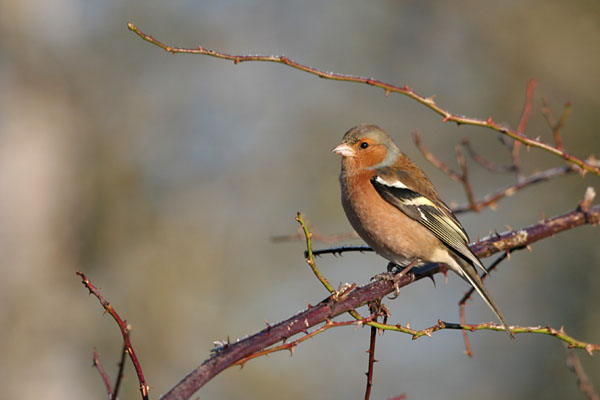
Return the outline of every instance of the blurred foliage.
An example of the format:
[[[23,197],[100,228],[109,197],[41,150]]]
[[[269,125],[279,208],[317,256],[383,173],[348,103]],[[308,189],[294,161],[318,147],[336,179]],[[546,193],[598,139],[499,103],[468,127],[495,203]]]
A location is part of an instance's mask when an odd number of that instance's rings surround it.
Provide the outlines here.
[[[212,48],[228,52],[281,54],[324,70],[371,76],[396,84],[406,84],[454,112],[517,125],[529,77],[539,79],[535,108],[526,133],[551,141],[552,136],[539,112],[541,95],[547,97],[557,115],[569,99],[574,111],[563,132],[566,150],[583,157],[599,150],[600,5],[594,1],[464,1],[440,3],[414,1],[346,2],[240,1],[30,1],[0,0],[0,358],[0,398],[105,398],[101,380],[91,366],[91,346],[97,347],[106,370],[114,375],[121,345],[118,329],[81,286],[74,272],[83,269],[134,328],[133,341],[155,398],[207,357],[213,340],[244,336],[326,296],[303,262],[303,243],[271,244],[270,236],[296,232],[295,212],[301,209],[324,234],[350,230],[340,206],[337,179],[339,160],[330,151],[349,127],[361,122],[379,123],[426,169],[448,202],[464,202],[463,189],[426,164],[412,143],[410,133],[418,130],[431,151],[454,166],[454,145],[467,136],[478,151],[501,163],[509,158],[492,131],[443,124],[439,117],[408,99],[365,86],[325,81],[280,65],[249,63],[238,65],[206,57],[172,56],[144,42],[127,30],[127,20],[169,44]],[[475,359],[465,357],[460,333],[447,332],[412,343],[406,336],[387,334],[378,340],[373,399],[407,392],[408,398],[581,398],[559,342],[547,337],[521,336],[511,343],[504,334],[480,333],[471,335]],[[487,285],[509,321],[514,323],[563,325],[575,338],[600,343],[598,228],[584,227],[533,246],[533,253],[516,252]],[[249,363],[242,371],[228,370],[203,389],[201,398],[356,398],[363,394],[369,330],[340,329],[320,336],[298,347],[293,358],[281,353]],[[499,203],[499,209],[461,217],[472,238],[509,226],[520,227],[573,208],[589,184],[598,188],[599,177],[570,177],[533,187]],[[452,276],[448,285],[421,282],[406,289],[396,301],[387,301],[396,321],[424,328],[439,319],[457,320],[457,302],[467,287]],[[371,254],[319,259],[320,267],[332,282],[364,282],[385,268],[385,261]],[[510,182],[514,177],[492,174],[472,165],[471,174],[478,196]],[[561,164],[558,158],[533,150],[522,154],[527,172]],[[466,314],[471,321],[489,321],[492,317],[480,301],[474,301]],[[581,353],[584,368],[599,389],[600,363]],[[138,397],[134,371],[129,366],[121,399]]]

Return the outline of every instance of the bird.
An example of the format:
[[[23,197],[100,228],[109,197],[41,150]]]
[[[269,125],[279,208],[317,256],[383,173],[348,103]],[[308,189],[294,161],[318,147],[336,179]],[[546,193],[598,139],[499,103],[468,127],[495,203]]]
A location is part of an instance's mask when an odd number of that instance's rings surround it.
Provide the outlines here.
[[[376,125],[362,124],[352,128],[346,132],[340,144],[331,151],[342,156],[340,177],[341,195],[343,208],[350,223],[359,236],[378,254],[394,264],[404,268],[404,272],[415,266],[430,263],[442,263],[473,287],[503,325],[509,336],[514,339],[507,323],[478,274],[478,269],[487,274],[486,269],[478,258],[469,248],[469,238],[465,230],[451,210],[442,200],[426,174],[405,154],[398,147],[387,133]]]

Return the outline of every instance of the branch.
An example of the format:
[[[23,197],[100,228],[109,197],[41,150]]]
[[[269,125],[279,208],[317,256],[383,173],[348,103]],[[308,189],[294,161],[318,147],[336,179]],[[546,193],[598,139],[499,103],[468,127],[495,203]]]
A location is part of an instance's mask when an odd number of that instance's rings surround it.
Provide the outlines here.
[[[115,388],[113,396],[109,399],[113,400],[117,399],[118,395],[124,375],[124,368],[125,364],[126,356],[128,353],[126,344],[124,342],[123,347],[121,353],[121,357],[120,361],[118,365],[119,367],[117,376],[116,381],[114,386]]]
[[[367,378],[367,382],[366,387],[364,399],[369,400],[373,384],[372,381],[373,381],[374,363],[378,360],[375,360],[375,348],[377,332],[377,328],[371,325],[370,332],[370,343],[368,351],[367,349],[368,357],[368,369],[366,374]]]
[[[475,201],[473,205],[471,202],[452,207],[452,211],[456,214],[461,213],[480,210],[486,207],[490,207],[494,208],[497,202],[505,197],[509,197],[513,195],[518,191],[532,185],[549,180],[553,178],[569,174],[575,172],[575,169],[571,166],[565,165],[534,173],[527,177],[521,179],[518,183],[507,186],[493,193],[487,195],[480,199]]]
[[[430,163],[448,175],[452,179],[462,184],[465,190],[469,203],[469,208],[477,213],[480,209],[475,199],[471,184],[470,184],[468,176],[468,170],[465,158],[459,146],[456,147],[457,161],[461,169],[461,173],[460,174],[454,171],[430,152],[424,145],[419,134],[415,133],[413,137],[416,145]]]
[[[89,280],[84,273],[78,271],[76,274],[81,277],[83,285],[97,298],[107,313],[109,313],[117,323],[122,333],[124,344],[137,373],[140,386],[140,391],[144,400],[148,400],[148,395],[149,387],[146,383],[141,367],[133,348],[129,336],[129,328],[126,321],[121,318],[116,311],[93,284]]]
[[[309,333],[308,332],[302,337],[292,342],[285,343],[281,345],[272,347],[249,355],[230,365],[230,367],[239,365],[242,369],[246,362],[261,356],[265,356],[272,353],[285,350],[289,350],[291,355],[293,355],[295,347],[299,344],[325,331],[335,327],[339,327],[353,325],[360,327],[366,323],[374,320],[378,314],[374,314],[364,319],[339,322],[334,322],[330,320],[326,320],[324,325],[317,329]]]
[[[371,301],[382,298],[394,290],[394,283],[388,280],[379,280],[364,286],[354,288],[351,292],[343,296],[328,297],[315,306],[310,305],[303,311],[277,324],[270,326],[255,334],[215,349],[213,355],[185,377],[160,399],[164,400],[188,399],[205,384],[227,367],[252,354],[260,351],[280,341],[306,331],[306,329],[362,306]],[[573,211],[522,229],[498,234],[480,241],[471,247],[479,257],[484,257],[499,252],[523,248],[539,240],[585,224],[596,224],[600,219],[600,204],[585,211],[579,208]],[[513,333],[535,333],[552,335],[574,347],[583,348],[589,351],[600,351],[600,346],[578,341],[567,336],[564,331],[551,328],[533,327],[510,327]],[[414,338],[430,334],[439,329],[503,330],[502,326],[491,324],[477,324],[473,325],[463,324],[438,323],[438,325],[422,331],[410,331]],[[423,267],[415,268],[398,280],[397,285],[403,287],[415,281],[439,272],[439,264],[429,264]],[[398,331],[404,331],[401,327],[395,326]],[[379,324],[384,329],[391,326]]]
[[[561,135],[561,131],[567,120],[570,115],[571,109],[571,103],[567,102],[564,107],[562,117],[557,121],[555,121],[550,109],[549,105],[546,99],[542,97],[543,106],[542,113],[549,125],[553,132],[554,138],[555,138],[556,148],[563,150],[563,141]]]
[[[575,375],[577,379],[577,384],[580,391],[590,400],[600,400],[600,397],[589,380],[584,370],[580,360],[576,353],[575,353],[570,349],[567,348],[566,355],[566,362],[567,366]]]
[[[531,79],[528,83],[526,91],[526,97],[520,121],[517,128],[517,133],[524,134],[526,125],[528,121],[531,114],[533,98],[536,85],[537,85],[537,80]],[[515,141],[513,144],[511,154],[513,165],[517,173],[518,178],[520,179],[520,167],[519,154],[521,146],[521,142]]]
[[[108,396],[109,400],[114,399],[113,394],[114,395],[108,376],[99,360],[98,354],[95,348],[93,350],[93,366],[96,367],[101,377],[106,389]]]
[[[407,86],[397,86],[371,78],[327,72],[294,61],[285,56],[267,55],[234,55],[207,49],[200,46],[196,48],[186,48],[170,46],[144,33],[130,21],[127,27],[144,40],[173,54],[181,53],[188,54],[205,55],[232,61],[236,64],[247,61],[255,61],[279,63],[317,76],[326,79],[367,84],[385,90],[386,95],[393,92],[404,95],[422,104],[443,117],[443,122],[454,122],[459,125],[468,125],[484,127],[505,135],[528,146],[539,148],[562,158],[566,161],[577,165],[582,168],[583,172],[591,172],[600,176],[600,168],[566,152],[543,142],[537,138],[531,138],[517,131],[508,128],[496,122],[490,117],[486,120],[467,117],[452,113],[442,108],[436,104],[432,97],[427,98],[420,95]]]
[[[475,162],[479,164],[490,171],[500,173],[512,172],[516,171],[516,167],[513,165],[507,166],[498,164],[488,160],[484,157],[475,151],[467,138],[462,139],[462,144],[467,150]]]

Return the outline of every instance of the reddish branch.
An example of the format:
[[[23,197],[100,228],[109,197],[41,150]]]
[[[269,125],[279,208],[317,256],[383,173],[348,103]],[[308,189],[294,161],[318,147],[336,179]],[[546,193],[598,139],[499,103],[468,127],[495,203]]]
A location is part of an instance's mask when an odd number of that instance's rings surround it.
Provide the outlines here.
[[[335,301],[330,297],[279,323],[268,327],[262,331],[231,344],[227,343],[215,350],[214,355],[191,372],[162,397],[163,400],[188,399],[205,384],[227,367],[252,354],[261,351],[278,342],[304,332],[311,327],[364,305],[371,301],[382,298],[394,290],[394,283],[387,280],[381,280],[354,289],[349,293]],[[578,209],[568,213],[519,230],[502,233],[479,241],[471,247],[479,257],[485,257],[498,252],[504,252],[525,247],[537,241],[585,224],[596,224],[600,219],[600,204],[586,210]],[[515,333],[526,332],[550,334],[568,342],[574,347],[584,348],[589,351],[600,351],[600,346],[577,341],[568,337],[562,331],[547,327],[510,327]],[[502,330],[502,327],[491,324],[479,324],[473,325],[451,324],[440,321],[436,326],[430,328],[421,335],[428,335],[440,329]],[[439,271],[439,265],[431,264],[426,267],[411,271],[400,279],[397,286],[402,287]],[[413,337],[420,337],[419,330]]]
[[[461,173],[460,174],[454,171],[429,151],[424,145],[419,134],[415,133],[413,137],[416,145],[429,162],[433,164],[437,168],[441,170],[445,173],[452,179],[462,184],[463,185],[470,205],[469,210],[478,211],[482,208],[477,204],[468,176],[468,170],[465,157],[459,147],[456,147],[457,161],[461,169]]]
[[[129,335],[129,328],[126,321],[121,318],[116,311],[94,285],[89,280],[84,273],[80,272],[75,273],[80,276],[84,285],[99,301],[107,313],[109,313],[117,323],[121,331],[123,338],[125,350],[128,353],[136,371],[140,385],[140,390],[143,399],[147,400],[148,396],[149,386],[146,384],[142,369],[132,346]]]
[[[569,165],[560,166],[543,171],[534,173],[528,177],[522,178],[516,183],[505,187],[485,196],[481,200],[476,200],[469,180],[467,167],[465,158],[459,148],[456,149],[457,153],[457,161],[461,169],[461,173],[457,173],[431,153],[423,143],[419,134],[415,133],[413,137],[417,147],[429,162],[452,179],[462,184],[468,199],[468,203],[452,207],[453,212],[458,214],[469,211],[473,211],[477,212],[487,207],[494,208],[497,202],[503,198],[512,196],[518,191],[532,185],[558,177],[572,173],[577,171],[576,167]],[[479,163],[491,170],[498,172],[517,171],[516,164],[510,167],[500,166],[490,162],[474,152],[470,147],[467,141],[463,141],[463,144],[474,157],[477,157]],[[600,165],[597,161],[591,160],[592,165]]]
[[[117,398],[124,375],[124,368],[125,364],[126,356],[128,353],[126,344],[124,342],[123,347],[121,353],[121,358],[119,363],[118,366],[119,367],[116,380],[114,387],[115,387],[113,397],[112,395],[111,400],[117,399]]]
[[[467,150],[475,162],[489,170],[493,172],[503,173],[515,171],[515,165],[501,165],[490,161],[475,151],[470,144],[469,140],[465,138],[462,142],[462,144]]]
[[[543,105],[542,112],[551,129],[552,129],[556,145],[556,149],[557,148],[561,150],[564,148],[562,139],[561,134],[562,127],[565,125],[566,121],[570,115],[571,109],[571,103],[567,102],[564,107],[562,117],[557,121],[555,120],[550,110],[549,104],[546,99],[542,98]]]
[[[517,129],[517,133],[524,134],[526,125],[528,121],[531,114],[534,94],[535,89],[537,82],[532,78],[528,83],[526,91],[526,97],[523,109],[519,123]],[[518,174],[520,174],[520,167],[519,154],[521,146],[521,142],[517,141],[514,141],[511,153],[513,165]]]
[[[368,351],[367,349],[368,357],[368,369],[366,375],[367,381],[364,399],[369,400],[373,384],[373,380],[374,364],[377,360],[375,360],[375,350],[377,331],[378,331],[375,326],[371,326],[370,331],[370,343]]]
[[[497,202],[505,197],[509,197],[514,195],[518,191],[532,185],[549,180],[553,178],[569,174],[575,172],[574,168],[568,165],[564,165],[543,171],[534,173],[527,177],[520,179],[519,182],[505,187],[487,195],[482,198],[471,203],[471,202],[452,207],[453,212],[457,214],[469,211],[478,211],[488,207],[494,208]]]
[[[129,22],[127,27],[141,38],[159,47],[168,52],[175,54],[179,53],[188,54],[205,55],[228,60],[232,60],[236,64],[247,61],[254,61],[280,63],[326,79],[367,84],[385,90],[386,95],[393,92],[407,96],[422,104],[443,117],[443,122],[454,122],[459,125],[461,124],[484,127],[501,133],[528,146],[536,147],[556,155],[571,163],[578,165],[585,171],[600,175],[600,167],[591,164],[558,148],[543,142],[537,138],[531,138],[516,130],[512,130],[496,122],[490,117],[485,120],[467,117],[452,113],[442,108],[436,104],[432,97],[425,97],[420,95],[407,86],[397,86],[371,78],[327,72],[301,64],[284,56],[266,55],[234,55],[207,49],[201,46],[194,48],[186,48],[170,46],[144,33],[137,27],[133,23]]]
[[[243,368],[246,362],[250,361],[250,360],[276,352],[286,350],[290,351],[290,355],[293,355],[295,347],[299,344],[323,332],[332,328],[352,325],[361,326],[376,319],[377,315],[376,313],[366,318],[359,320],[336,322],[330,320],[326,320],[324,325],[309,333],[305,332],[306,334],[300,338],[291,342],[285,343],[281,345],[268,348],[249,355],[232,364],[231,366],[239,366]],[[227,346],[231,343],[224,344],[219,344],[219,347],[215,350],[218,352],[221,347]]]
[[[93,366],[97,368],[100,375],[105,386],[108,396],[109,399],[114,399],[113,395],[114,395],[108,376],[105,371],[101,363],[100,363],[98,354],[95,348],[93,350]]]

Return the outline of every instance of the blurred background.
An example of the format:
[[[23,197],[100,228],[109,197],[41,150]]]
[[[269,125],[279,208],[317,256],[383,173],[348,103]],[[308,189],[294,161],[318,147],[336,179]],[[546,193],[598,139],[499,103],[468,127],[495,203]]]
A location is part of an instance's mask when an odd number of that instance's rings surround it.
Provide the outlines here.
[[[494,120],[517,127],[529,78],[539,81],[527,134],[552,142],[552,136],[540,112],[542,95],[558,117],[566,101],[573,102],[573,112],[564,130],[565,147],[576,156],[599,155],[600,99],[600,3],[593,1],[460,1],[451,3],[412,1],[127,1],[0,1],[0,399],[105,399],[105,390],[91,359],[94,345],[111,378],[116,372],[122,342],[116,325],[82,286],[74,271],[82,269],[133,327],[132,339],[155,399],[208,357],[213,341],[247,336],[327,296],[304,262],[302,242],[273,243],[270,237],[296,233],[295,213],[301,210],[323,235],[351,231],[339,201],[339,158],[330,152],[348,128],[363,122],[378,123],[426,170],[448,203],[464,203],[464,189],[428,164],[412,143],[411,132],[421,132],[425,146],[455,168],[454,147],[466,136],[480,153],[497,162],[509,162],[508,153],[492,131],[442,123],[441,118],[410,99],[364,85],[326,81],[282,65],[263,63],[234,63],[203,56],[170,55],[127,31],[127,21],[171,45],[208,48],[237,54],[254,53],[281,54],[319,69],[372,77],[414,89],[455,113]],[[471,333],[474,359],[466,357],[461,333],[446,330],[414,342],[406,335],[387,333],[377,341],[373,399],[383,399],[406,392],[408,399],[584,398],[566,364],[562,343],[547,336],[519,335],[513,343],[502,332]],[[600,253],[598,228],[585,226],[533,245],[533,252],[515,252],[487,284],[510,324],[563,326],[574,338],[600,343]],[[198,392],[203,399],[302,398],[363,398],[369,329],[341,328],[324,333],[298,347],[293,357],[281,352],[224,372]],[[524,226],[574,209],[588,185],[600,190],[599,177],[571,175],[532,187],[500,202],[496,210],[460,216],[472,238]],[[441,320],[458,321],[457,303],[468,286],[452,274],[447,284],[438,276],[436,288],[426,279],[403,290],[398,299],[385,301],[392,311],[392,321],[421,329]],[[319,258],[319,269],[333,282],[364,282],[385,269],[386,261],[372,253]],[[514,176],[490,173],[470,162],[470,174],[478,197],[514,181]],[[525,173],[563,164],[559,159],[534,149],[522,155]],[[477,297],[466,311],[469,322],[489,322],[494,316]],[[121,398],[139,398],[137,380],[129,362]],[[581,351],[579,357],[599,390],[600,362]]]

